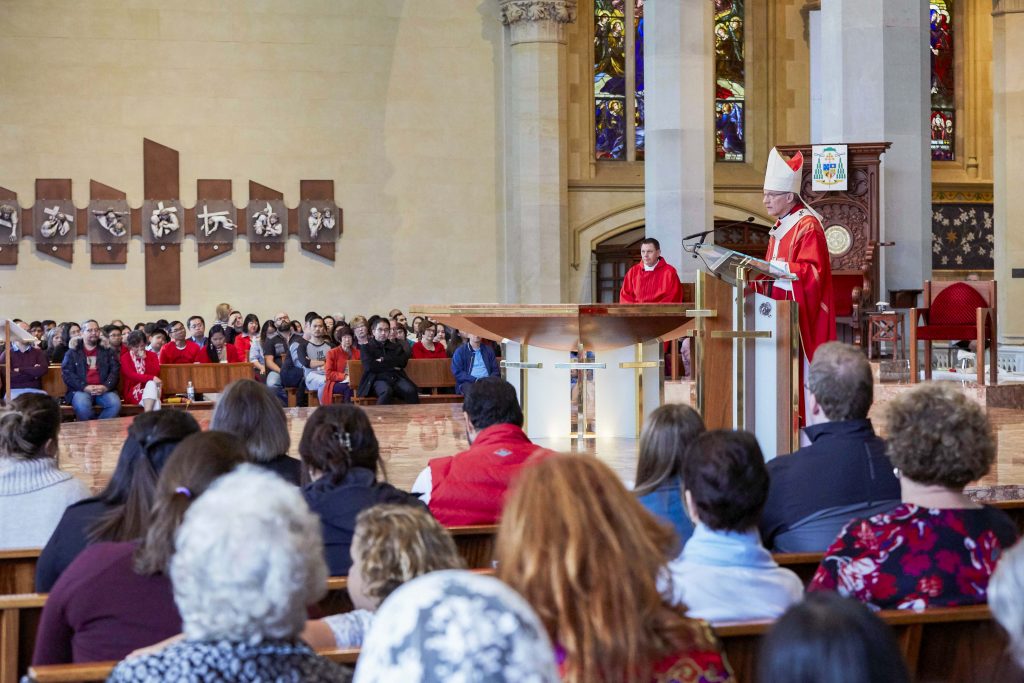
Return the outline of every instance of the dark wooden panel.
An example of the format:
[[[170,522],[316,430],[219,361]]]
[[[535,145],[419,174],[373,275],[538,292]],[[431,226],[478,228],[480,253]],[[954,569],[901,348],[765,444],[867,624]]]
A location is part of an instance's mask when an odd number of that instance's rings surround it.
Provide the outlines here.
[[[119,265],[127,263],[128,249],[128,244],[90,244],[90,260],[92,264],[103,265]],[[94,200],[123,200],[127,198],[126,193],[117,189],[94,180],[90,180],[90,198]],[[87,210],[84,218],[80,215],[78,220],[84,223],[87,231],[89,217]],[[129,229],[134,231],[134,225],[130,225]],[[134,219],[134,215],[130,218]]]
[[[335,261],[336,245],[332,242],[311,243],[307,242],[301,242],[300,245],[302,249],[310,253],[330,261]]]
[[[200,199],[217,200],[228,200],[232,199],[232,181],[229,179],[197,179],[197,196]]]
[[[30,224],[25,221],[26,210],[21,209],[17,201],[17,193],[6,188],[0,186],[0,200],[13,204],[18,213],[17,217],[21,222],[19,226],[19,241],[25,234],[25,227]],[[0,266],[5,266],[17,265],[18,261],[18,242],[0,243]],[[27,213],[31,216],[31,210]]]
[[[181,305],[180,280],[180,244],[159,245],[155,244],[145,244],[146,272],[146,306],[165,305]]]
[[[179,170],[179,156],[178,151],[148,139],[144,139],[144,199],[160,200],[173,199],[180,199]]]
[[[232,181],[228,179],[197,179],[197,200],[196,207],[187,211],[192,229],[192,233],[198,237],[199,233],[196,227],[196,217],[199,205],[204,200],[232,200]],[[198,262],[201,263],[230,252],[234,250],[234,239],[229,242],[209,243],[197,242]],[[236,212],[236,232],[245,224],[238,221]]]
[[[285,255],[285,244],[254,244],[250,243],[250,263],[283,263]],[[265,200],[284,199],[283,193],[253,181],[249,181],[249,200]],[[240,226],[245,225],[248,229],[248,218],[243,212],[244,222],[239,222]],[[289,220],[289,225],[296,224],[294,220]],[[291,219],[291,210],[288,217]]]
[[[35,184],[35,194],[36,200],[43,199],[72,199],[72,179],[36,179]],[[42,244],[36,241],[36,248],[38,252],[67,263],[73,263],[73,244]],[[31,224],[31,234],[35,235],[36,230],[35,217],[30,213],[31,218],[25,225]],[[81,216],[76,215],[76,222],[81,223]],[[28,234],[27,230],[22,234]]]
[[[145,248],[146,306],[165,305],[181,305],[180,244],[158,245],[146,244]],[[177,151],[148,139],[144,139],[144,200],[180,199],[179,170],[179,156]]]

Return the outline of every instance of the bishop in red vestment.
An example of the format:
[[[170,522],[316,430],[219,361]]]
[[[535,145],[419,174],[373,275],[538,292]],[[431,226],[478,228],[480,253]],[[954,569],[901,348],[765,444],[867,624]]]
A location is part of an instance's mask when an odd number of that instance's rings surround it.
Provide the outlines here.
[[[677,271],[660,256],[660,243],[655,238],[645,238],[641,243],[641,262],[635,265],[626,273],[620,293],[620,303],[682,303],[683,292]]]
[[[803,201],[799,193],[802,172],[803,156],[799,153],[786,161],[774,148],[771,153],[764,188],[764,204],[769,214],[778,218],[771,232],[766,259],[796,275],[796,281],[777,281],[770,288],[769,296],[778,300],[793,300],[797,301],[802,353],[808,365],[820,345],[836,339],[836,326],[831,273],[830,258],[820,216]]]

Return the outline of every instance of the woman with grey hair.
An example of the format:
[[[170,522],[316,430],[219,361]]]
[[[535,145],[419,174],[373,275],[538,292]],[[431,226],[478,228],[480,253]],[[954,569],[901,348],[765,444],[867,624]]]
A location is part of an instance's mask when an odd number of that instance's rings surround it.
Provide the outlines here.
[[[356,669],[355,683],[443,683],[450,681],[501,683],[557,683],[558,679],[552,647],[545,630],[535,613],[519,594],[497,579],[460,570],[449,570],[426,574],[403,585],[383,603],[367,635]]]
[[[978,504],[962,492],[967,484],[986,475],[995,459],[995,442],[983,408],[955,388],[938,384],[923,384],[902,394],[887,405],[887,451],[900,482],[902,504],[883,514],[850,520],[827,551],[807,591],[832,590],[864,602],[873,609],[923,609],[985,603],[988,583],[1003,550],[1012,546],[1018,537],[1015,525],[1003,511]]]
[[[231,382],[222,394],[213,412],[210,429],[228,432],[240,437],[245,443],[249,462],[275,472],[291,484],[300,485],[301,465],[299,460],[288,455],[290,444],[287,420],[280,402],[265,386],[253,380],[246,380]]]
[[[184,638],[157,651],[123,660],[107,679],[116,683],[161,680],[306,681],[349,681],[351,676],[347,669],[318,656],[298,638],[306,622],[306,607],[325,596],[327,572],[323,557],[319,518],[310,512],[298,490],[263,469],[244,464],[222,478],[189,508],[178,534],[170,570],[175,602],[181,615]]]

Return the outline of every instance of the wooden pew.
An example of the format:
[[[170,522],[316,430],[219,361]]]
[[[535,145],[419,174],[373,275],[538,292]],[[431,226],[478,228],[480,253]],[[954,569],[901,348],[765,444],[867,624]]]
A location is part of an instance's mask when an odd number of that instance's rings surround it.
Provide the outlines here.
[[[801,580],[805,587],[809,585],[823,557],[823,553],[773,553],[773,557],[779,565],[795,572]]]
[[[54,665],[30,667],[28,671],[28,680],[34,683],[89,683],[105,681],[118,662],[111,661],[82,664],[74,664]],[[360,652],[359,648],[351,649],[332,649],[316,651],[319,655],[336,663],[351,666],[355,665]]]
[[[450,359],[410,359],[405,369],[407,376],[420,390],[419,396],[421,403],[462,403],[463,397],[453,393],[446,394],[438,393],[442,389],[454,389],[456,385],[455,378],[451,371]],[[363,372],[363,367],[361,361],[351,359],[347,364],[350,385],[354,392],[358,388]],[[366,397],[362,398],[353,396],[353,401],[358,404],[372,404],[376,402],[376,397]]]
[[[493,558],[498,525],[475,525],[467,526],[448,527],[448,531],[452,534],[459,553],[466,563],[467,569],[489,569],[493,567]]]
[[[0,596],[0,683],[17,683],[21,675],[26,672],[34,650],[36,633],[46,598],[45,594],[26,593],[14,595]]]
[[[8,595],[34,592],[34,586],[35,568],[42,549],[39,548],[0,550],[0,595]]]
[[[914,681],[984,681],[988,683],[1019,682],[1021,675],[1006,655],[1006,639],[992,618],[986,605],[968,607],[935,609],[920,613],[897,611],[883,611],[878,614],[892,629]],[[773,622],[760,621],[747,623],[721,625],[713,628],[722,644],[738,683],[751,683],[755,682],[761,640],[771,627]],[[117,662],[102,662],[93,664],[32,667],[29,671],[29,679],[38,683],[69,683],[73,681],[103,681]],[[321,655],[342,664],[356,664],[360,649],[319,651]]]
[[[921,612],[887,610],[877,613],[892,629],[913,681],[983,681],[987,683],[1020,682],[1021,674],[1006,654],[1007,638],[993,619],[987,605],[951,608],[937,608]],[[721,641],[738,683],[755,682],[761,640],[773,625],[769,620],[748,623],[720,624],[713,629]]]
[[[164,397],[169,397],[187,394],[187,384],[191,379],[196,393],[220,393],[230,383],[236,380],[253,378],[253,368],[249,362],[236,363],[165,364],[161,366],[160,377],[163,384],[162,391]]]

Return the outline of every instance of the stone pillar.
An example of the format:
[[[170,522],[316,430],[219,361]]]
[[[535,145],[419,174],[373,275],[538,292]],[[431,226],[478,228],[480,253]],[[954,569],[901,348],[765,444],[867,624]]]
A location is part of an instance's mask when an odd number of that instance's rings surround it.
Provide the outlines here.
[[[1024,175],[1024,161],[1019,153],[1024,147],[1024,0],[993,0],[993,48],[992,52],[994,171],[994,203],[995,275],[998,285],[997,313],[999,338],[1012,343],[1024,343],[1024,312],[1019,305],[1024,292],[1024,280],[1019,269],[1024,269],[1024,232],[1020,229],[1024,221],[1024,194],[1020,190],[1020,180]]]
[[[501,21],[507,26],[511,45],[507,55],[505,93],[506,154],[506,205],[504,297],[506,302],[527,304],[560,303],[564,298],[561,268],[568,263],[567,97],[565,90],[566,39],[564,26],[576,20],[576,0],[500,0]]]
[[[931,165],[929,139],[930,74],[928,4],[919,0],[821,0],[822,85],[821,143],[892,142],[892,146],[882,159],[882,184],[881,239],[896,242],[895,246],[882,251],[883,265],[880,298],[886,296],[886,289],[920,288],[924,280],[931,277]]]
[[[693,282],[698,268],[691,256],[682,254],[682,236],[712,228],[714,195],[714,108],[713,3],[708,0],[649,0],[645,5],[645,131],[645,207],[646,234],[660,240],[663,257],[678,269],[682,280]]]

